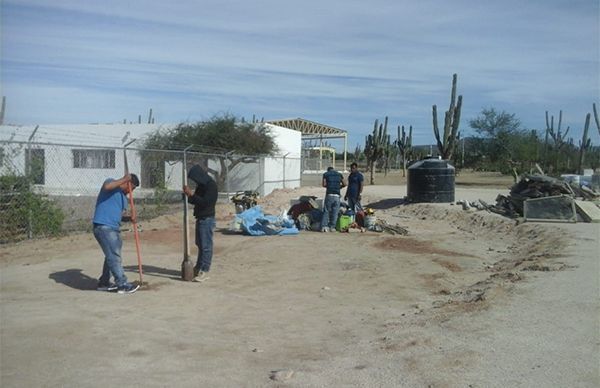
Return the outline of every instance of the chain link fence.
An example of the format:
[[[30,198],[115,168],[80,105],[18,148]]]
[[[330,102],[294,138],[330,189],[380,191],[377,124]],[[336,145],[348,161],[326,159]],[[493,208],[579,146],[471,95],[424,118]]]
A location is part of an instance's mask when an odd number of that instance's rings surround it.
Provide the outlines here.
[[[218,184],[220,201],[227,201],[236,192],[249,190],[257,191],[262,197],[277,188],[299,187],[301,183],[301,158],[283,157],[248,156],[231,154],[213,154],[184,151],[171,151],[64,144],[6,141],[0,143],[0,244],[58,235],[68,232],[90,230],[97,195],[106,178],[119,178],[124,175],[126,163],[130,173],[135,173],[140,179],[140,187],[134,191],[134,199],[139,221],[181,210],[184,172],[197,163],[208,170]]]

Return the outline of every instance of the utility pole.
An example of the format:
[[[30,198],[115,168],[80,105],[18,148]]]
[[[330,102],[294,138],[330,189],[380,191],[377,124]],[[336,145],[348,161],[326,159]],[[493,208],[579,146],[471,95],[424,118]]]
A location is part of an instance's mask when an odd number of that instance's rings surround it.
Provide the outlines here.
[[[4,124],[4,120],[6,103],[6,98],[4,95],[2,98],[2,102],[0,110],[0,125],[2,125]]]

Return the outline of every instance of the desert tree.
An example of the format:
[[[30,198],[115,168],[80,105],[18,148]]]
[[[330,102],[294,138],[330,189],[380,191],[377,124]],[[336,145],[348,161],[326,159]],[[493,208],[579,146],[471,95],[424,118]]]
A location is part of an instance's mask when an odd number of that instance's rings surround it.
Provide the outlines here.
[[[491,168],[503,171],[507,165],[512,165],[515,161],[517,148],[522,140],[520,134],[520,120],[513,114],[508,113],[504,111],[498,112],[492,107],[488,108],[483,108],[480,114],[475,118],[469,121],[470,127],[475,130],[481,139],[479,146],[483,148],[481,151],[486,157],[487,162]]]
[[[192,145],[191,151],[210,154],[219,164],[219,169],[212,168],[206,161],[203,166],[215,177],[219,185],[224,185],[227,173],[238,164],[251,161],[260,155],[273,155],[277,150],[275,142],[264,123],[258,122],[253,118],[253,123],[242,122],[230,113],[218,116],[213,116],[210,120],[191,123],[181,123],[176,126],[165,131],[158,130],[150,134],[144,142],[144,148],[155,150],[181,151]],[[151,157],[152,153],[147,152],[143,154]]]

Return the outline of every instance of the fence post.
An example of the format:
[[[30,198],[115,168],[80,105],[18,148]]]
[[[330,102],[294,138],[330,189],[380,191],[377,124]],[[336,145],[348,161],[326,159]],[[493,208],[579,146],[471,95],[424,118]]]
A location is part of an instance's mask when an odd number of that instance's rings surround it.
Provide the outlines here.
[[[225,166],[226,170],[225,171],[226,175],[225,177],[226,189],[227,201],[229,201],[230,195],[230,184],[229,169],[229,165],[228,160],[229,162],[229,156],[235,151],[230,151],[225,153]]]
[[[259,159],[259,193],[261,197],[264,196],[265,191],[264,182],[264,158],[262,155]]]
[[[187,147],[183,150],[183,167],[182,165],[183,170],[187,172],[187,152],[191,147],[192,149],[192,145],[191,145]],[[187,177],[187,174],[186,175]]]
[[[26,166],[25,171],[27,179],[28,185],[28,193],[29,197],[28,210],[28,239],[33,239],[33,216],[31,206],[31,202],[30,198],[32,193],[33,187],[31,172],[31,154],[32,150],[31,147],[32,141],[39,127],[37,124],[33,131],[28,140],[27,151]]]
[[[184,226],[183,230],[184,238],[184,260],[188,260],[190,255],[189,243],[190,239],[189,235],[188,216],[188,211],[189,211],[187,198],[183,191],[183,186],[182,188],[182,193],[184,218]],[[183,149],[182,174],[182,186],[187,184],[187,156],[186,152],[193,146],[191,145]]]
[[[286,188],[286,157],[291,153],[287,152],[283,157],[283,188]]]

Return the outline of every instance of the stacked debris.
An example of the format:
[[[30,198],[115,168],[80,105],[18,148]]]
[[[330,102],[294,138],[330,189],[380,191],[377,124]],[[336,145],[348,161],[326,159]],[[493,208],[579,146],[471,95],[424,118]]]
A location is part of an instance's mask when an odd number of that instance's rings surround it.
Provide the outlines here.
[[[547,176],[534,174],[526,174],[521,177],[520,181],[513,185],[508,196],[500,195],[496,198],[496,205],[487,206],[487,210],[513,218],[524,216],[524,205],[526,201],[535,199],[550,198],[550,197],[557,198],[563,197],[569,199],[571,204],[576,197],[581,197],[585,199],[592,199],[596,198],[600,195],[588,188],[571,186],[568,182]],[[554,209],[547,209],[550,213]]]
[[[239,191],[234,194],[231,199],[235,206],[236,214],[239,214],[248,209],[257,205],[257,201],[259,197],[259,193],[255,191],[248,190],[246,191]]]
[[[381,230],[381,231],[394,235],[401,235],[405,236],[409,234],[408,230],[405,228],[401,226],[396,224],[394,225],[388,223],[384,220],[378,220],[375,225],[376,226],[382,229]],[[380,230],[375,230],[378,231]]]
[[[576,185],[570,184],[575,196],[583,198],[585,200],[596,200],[599,196],[600,198],[600,193],[599,193],[595,191],[591,188],[585,185]]]
[[[292,205],[286,214],[295,221],[296,227],[300,230],[320,230],[320,224],[322,216],[322,212],[319,208],[317,201],[316,202],[317,197],[311,196],[301,196],[296,204]]]

